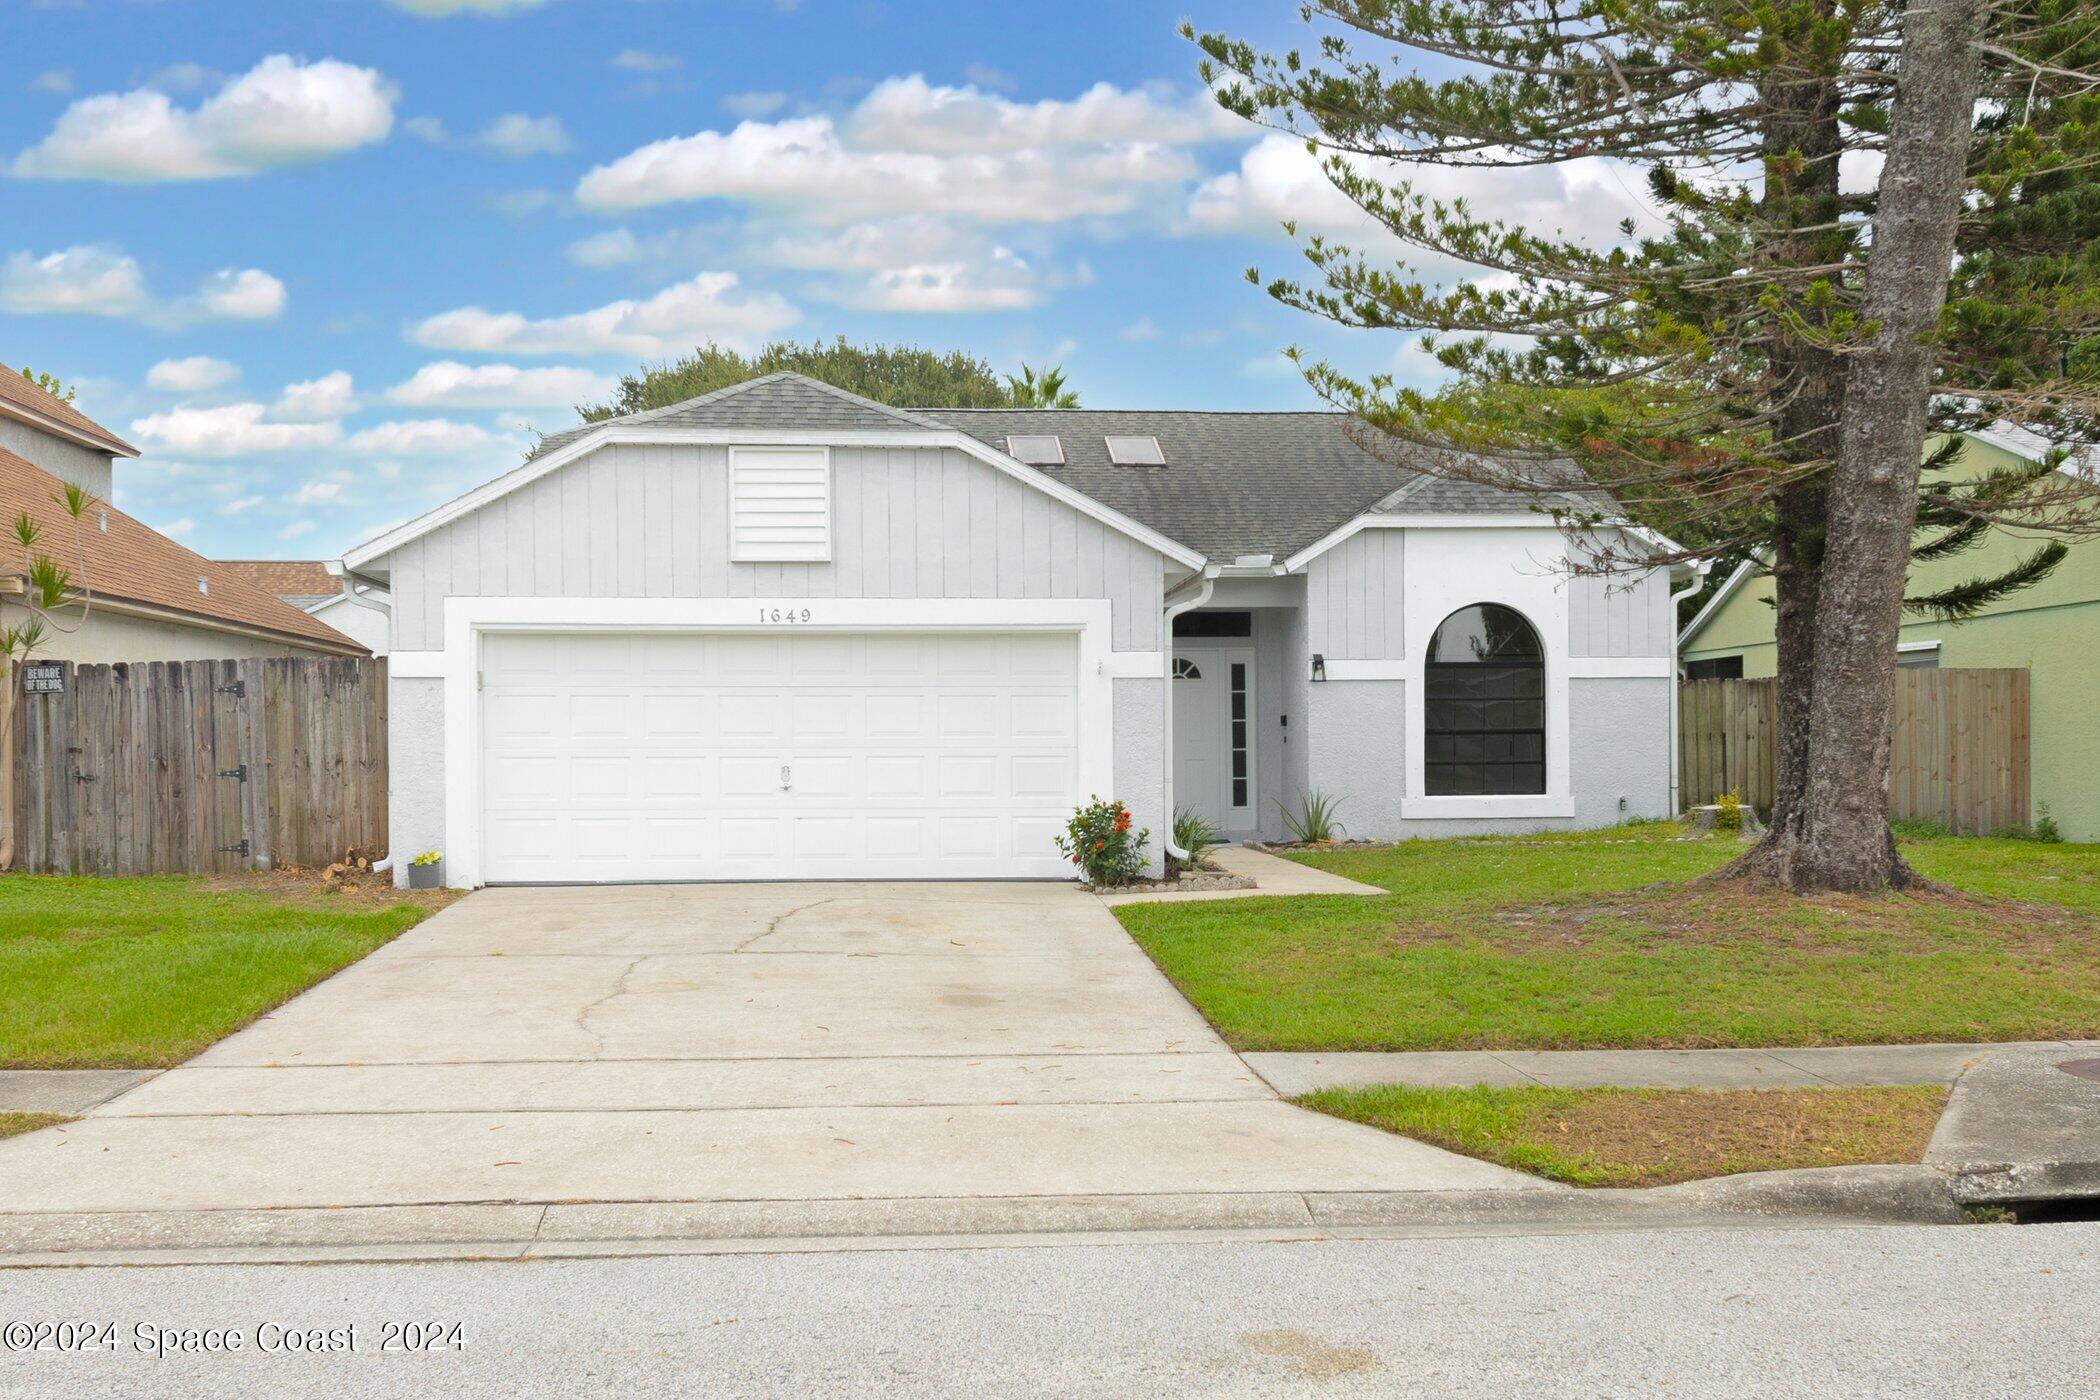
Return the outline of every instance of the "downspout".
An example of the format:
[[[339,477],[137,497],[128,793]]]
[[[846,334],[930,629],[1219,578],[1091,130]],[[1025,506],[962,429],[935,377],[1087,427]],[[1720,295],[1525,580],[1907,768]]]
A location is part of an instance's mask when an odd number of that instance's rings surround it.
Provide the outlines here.
[[[1175,844],[1173,839],[1174,807],[1173,765],[1174,761],[1174,700],[1173,691],[1174,669],[1173,622],[1181,614],[1203,606],[1211,598],[1220,565],[1206,565],[1199,577],[1199,587],[1193,595],[1182,601],[1168,603],[1163,612],[1163,792],[1166,826],[1161,846],[1167,855],[1184,862],[1191,860],[1191,853]]]
[[[1668,706],[1670,819],[1674,819],[1683,814],[1681,783],[1681,724],[1680,713],[1682,680],[1679,655],[1682,637],[1676,625],[1679,603],[1695,594],[1704,586],[1711,567],[1711,561],[1699,561],[1688,584],[1670,594],[1670,619],[1672,626],[1672,640]]]

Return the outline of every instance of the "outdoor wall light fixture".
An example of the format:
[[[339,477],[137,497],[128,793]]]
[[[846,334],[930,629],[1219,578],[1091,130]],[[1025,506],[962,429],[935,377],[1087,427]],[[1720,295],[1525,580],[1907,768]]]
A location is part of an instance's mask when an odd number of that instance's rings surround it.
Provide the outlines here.
[[[1323,682],[1327,680],[1325,659],[1323,654],[1316,653],[1312,654],[1311,670],[1311,679],[1315,682]]]

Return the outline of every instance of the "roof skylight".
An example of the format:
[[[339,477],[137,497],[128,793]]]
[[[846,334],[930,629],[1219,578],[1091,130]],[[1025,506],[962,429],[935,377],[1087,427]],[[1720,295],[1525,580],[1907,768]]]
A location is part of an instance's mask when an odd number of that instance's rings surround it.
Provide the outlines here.
[[[1116,465],[1137,466],[1165,466],[1163,452],[1155,436],[1108,436],[1105,441],[1111,461]]]
[[[1048,434],[1032,435],[1010,435],[1006,440],[1009,455],[1024,464],[1044,466],[1062,466],[1066,461],[1059,436]]]

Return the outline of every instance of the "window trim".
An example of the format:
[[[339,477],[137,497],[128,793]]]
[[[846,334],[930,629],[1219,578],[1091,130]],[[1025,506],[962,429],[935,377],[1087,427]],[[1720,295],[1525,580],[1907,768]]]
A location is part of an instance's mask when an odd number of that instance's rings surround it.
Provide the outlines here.
[[[1546,642],[1534,623],[1520,611],[1499,603],[1482,602],[1463,605],[1449,613],[1432,629],[1423,660],[1424,722],[1416,732],[1422,748],[1423,796],[1438,798],[1508,797],[1536,798],[1545,796],[1550,786],[1548,758],[1548,717],[1552,703],[1546,687]],[[1431,728],[1428,713],[1434,698],[1427,693],[1431,682],[1439,672],[1489,668],[1512,672],[1537,672],[1538,724],[1518,727]],[[1529,631],[1534,656],[1466,661],[1440,661],[1433,658],[1438,638],[1464,614],[1492,609],[1507,614]],[[1537,760],[1481,760],[1476,764],[1430,760],[1431,738],[1456,736],[1537,736],[1540,751]],[[1464,767],[1474,767],[1535,772],[1537,787],[1483,793],[1430,791],[1433,770]],[[1494,697],[1476,703],[1483,705],[1525,699],[1522,695]]]

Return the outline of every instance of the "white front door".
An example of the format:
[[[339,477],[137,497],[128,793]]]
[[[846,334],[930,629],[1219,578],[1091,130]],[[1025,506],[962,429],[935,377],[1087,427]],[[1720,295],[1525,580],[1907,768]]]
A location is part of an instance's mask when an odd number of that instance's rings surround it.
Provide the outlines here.
[[[1254,828],[1253,657],[1252,649],[1198,646],[1177,642],[1173,663],[1175,794],[1176,806],[1191,808],[1220,831],[1239,831]]]
[[[1076,639],[1072,633],[492,633],[482,647],[484,878],[491,883],[721,879],[1070,877],[1052,841],[1078,799]]]

